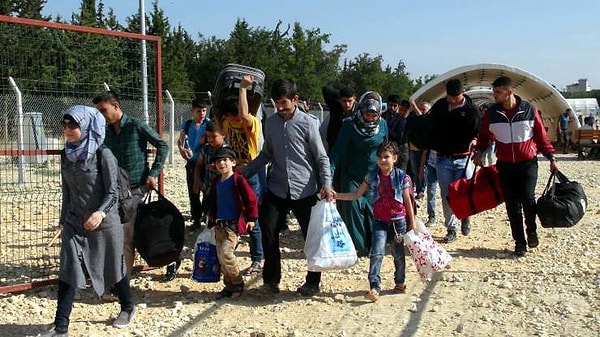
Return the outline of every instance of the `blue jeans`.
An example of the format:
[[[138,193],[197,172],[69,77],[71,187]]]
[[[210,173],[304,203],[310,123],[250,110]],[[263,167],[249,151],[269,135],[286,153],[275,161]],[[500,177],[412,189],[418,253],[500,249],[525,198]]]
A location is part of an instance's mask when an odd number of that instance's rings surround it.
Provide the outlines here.
[[[436,187],[438,183],[437,172],[436,167],[431,165],[427,165],[425,172],[425,177],[427,196],[427,212],[429,219],[435,218],[435,203]]]
[[[249,236],[250,253],[251,261],[254,262],[258,262],[262,261],[263,257],[263,253],[262,236],[261,229],[258,219],[255,221],[255,225],[252,230],[248,232]],[[262,201],[261,198],[264,194],[262,188],[264,185],[260,185],[260,172],[246,179],[254,191],[258,199]]]
[[[399,242],[395,241],[396,231],[400,236],[406,233],[406,220],[402,220],[393,224],[387,224],[374,219],[371,227],[372,235],[372,239],[370,253],[370,264],[368,277],[371,289],[381,290],[381,279],[380,274],[382,261],[385,254],[385,246],[387,242],[391,242],[391,249],[395,267],[394,280],[396,284],[403,284],[405,281],[405,253],[402,240]]]
[[[423,153],[422,149],[417,151],[410,151],[410,157],[409,162],[411,169],[413,175],[414,175],[413,179],[413,183],[415,187],[416,194],[425,192],[425,182],[419,179],[419,171],[421,162],[421,158]]]
[[[464,177],[470,178],[473,173],[473,166],[469,164],[469,158],[467,157],[457,159],[447,156],[438,156],[436,166],[438,180],[440,188],[444,219],[444,224],[448,230],[456,231],[458,227],[458,219],[452,211],[447,200],[448,190],[448,185],[451,183]],[[464,218],[462,222],[469,222],[471,218]]]

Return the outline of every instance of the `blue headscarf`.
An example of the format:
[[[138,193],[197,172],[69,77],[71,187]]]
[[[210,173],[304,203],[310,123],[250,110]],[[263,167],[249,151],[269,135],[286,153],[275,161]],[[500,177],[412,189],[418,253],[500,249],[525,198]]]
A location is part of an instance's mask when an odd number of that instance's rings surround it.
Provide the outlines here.
[[[105,117],[95,108],[81,105],[77,105],[67,109],[63,115],[63,119],[71,119],[79,124],[81,131],[81,135],[80,140],[74,143],[66,142],[65,149],[67,159],[73,162],[80,160],[87,161],[95,155],[96,151],[104,141],[105,135]]]
[[[379,128],[381,116],[381,111],[382,99],[380,94],[374,91],[368,91],[361,96],[358,102],[358,104],[353,117],[354,127],[357,132],[363,136],[368,137],[373,136],[379,132]],[[366,122],[363,115],[369,111],[377,114],[377,119],[373,122]]]

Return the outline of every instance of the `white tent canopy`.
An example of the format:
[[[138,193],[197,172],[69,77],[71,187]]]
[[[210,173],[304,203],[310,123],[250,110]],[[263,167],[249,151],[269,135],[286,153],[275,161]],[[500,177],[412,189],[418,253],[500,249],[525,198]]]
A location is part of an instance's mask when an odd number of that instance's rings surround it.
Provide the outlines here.
[[[484,63],[459,67],[436,77],[427,83],[410,97],[416,101],[427,101],[434,102],[445,95],[445,83],[450,79],[456,78],[460,79],[467,93],[474,99],[474,103],[479,104],[486,102],[494,102],[491,90],[491,83],[500,76],[506,76],[512,79],[515,93],[521,97],[535,104],[541,112],[545,124],[548,128],[550,140],[557,138],[555,134],[558,116],[570,107],[568,103],[558,90],[544,80],[533,74],[519,68],[501,64],[492,64]],[[577,119],[573,118],[571,129],[576,129],[579,125]]]

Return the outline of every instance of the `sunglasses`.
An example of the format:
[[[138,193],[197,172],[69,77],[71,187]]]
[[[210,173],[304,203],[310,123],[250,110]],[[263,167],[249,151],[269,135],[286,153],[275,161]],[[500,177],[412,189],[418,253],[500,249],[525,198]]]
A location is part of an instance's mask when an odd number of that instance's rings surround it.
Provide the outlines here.
[[[74,121],[63,121],[61,122],[61,126],[64,130],[66,128],[72,130],[79,128],[80,128],[79,124]]]

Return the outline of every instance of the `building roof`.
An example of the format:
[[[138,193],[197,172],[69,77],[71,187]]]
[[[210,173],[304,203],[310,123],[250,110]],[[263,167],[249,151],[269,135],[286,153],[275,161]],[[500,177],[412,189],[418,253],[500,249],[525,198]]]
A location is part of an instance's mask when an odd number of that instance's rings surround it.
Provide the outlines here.
[[[416,101],[424,100],[434,102],[445,95],[445,84],[447,80],[455,78],[460,79],[467,93],[474,99],[474,103],[479,104],[486,102],[486,96],[488,102],[494,102],[491,90],[491,83],[500,76],[507,76],[512,79],[515,93],[521,97],[533,103],[541,111],[546,126],[553,125],[560,114],[570,107],[567,101],[557,89],[541,78],[531,73],[519,68],[503,64],[482,63],[456,68],[436,77],[422,87],[410,97]],[[550,138],[554,138],[555,127],[549,127]],[[574,128],[579,126],[576,120]]]

